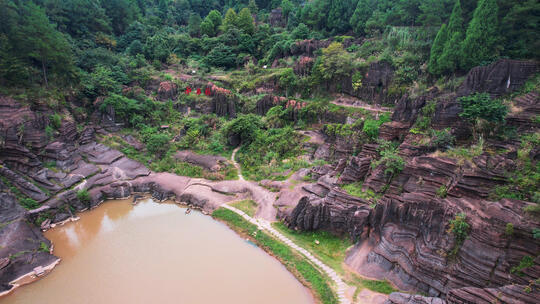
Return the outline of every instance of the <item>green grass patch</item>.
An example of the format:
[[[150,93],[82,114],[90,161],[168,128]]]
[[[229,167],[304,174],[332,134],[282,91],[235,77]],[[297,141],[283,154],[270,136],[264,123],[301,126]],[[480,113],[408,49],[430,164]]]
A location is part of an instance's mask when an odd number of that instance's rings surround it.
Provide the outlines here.
[[[323,262],[337,271],[343,273],[343,269],[342,264],[345,258],[347,248],[353,245],[351,241],[347,238],[339,237],[332,234],[326,231],[312,231],[308,232],[291,230],[282,223],[278,222],[272,224],[275,228],[289,238],[298,245],[304,248],[317,256]]]
[[[362,189],[363,182],[356,182],[355,183],[345,184],[346,185],[341,185],[341,188],[347,192],[349,194],[353,196],[359,197],[367,200],[375,202],[379,199],[381,195],[376,193],[369,189],[365,190]]]
[[[347,281],[348,285],[353,285],[358,287],[355,293],[354,298],[356,298],[358,293],[362,289],[367,289],[384,294],[389,294],[398,290],[393,287],[389,282],[385,280],[383,281],[366,279],[359,276],[351,272],[350,277]]]
[[[231,206],[236,208],[244,212],[250,216],[252,217],[254,216],[256,212],[258,207],[256,203],[252,200],[244,200],[242,201],[236,202],[231,204]]]
[[[262,248],[280,260],[297,278],[311,286],[311,288],[322,303],[327,304],[339,303],[337,298],[328,283],[330,280],[304,258],[279,241],[258,230],[256,226],[246,221],[239,215],[227,209],[219,208],[212,213],[212,216],[227,223],[231,228],[241,234],[251,236],[254,241]]]

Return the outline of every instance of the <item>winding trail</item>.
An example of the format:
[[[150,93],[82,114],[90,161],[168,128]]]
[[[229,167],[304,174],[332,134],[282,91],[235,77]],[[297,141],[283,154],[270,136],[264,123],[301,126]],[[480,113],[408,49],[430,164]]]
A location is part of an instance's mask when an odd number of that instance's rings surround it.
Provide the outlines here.
[[[312,263],[324,272],[327,276],[331,278],[335,285],[339,303],[346,304],[352,303],[344,296],[349,286],[344,283],[336,272],[317,258],[313,256],[310,252],[296,244],[291,240],[272,227],[268,218],[261,217],[262,210],[269,207],[273,209],[273,198],[268,205],[269,198],[266,191],[258,191],[254,187],[262,188],[261,190],[266,190],[257,185],[253,185],[251,181],[246,181],[242,175],[240,166],[235,159],[236,153],[239,149],[239,147],[232,152],[231,160],[238,171],[239,180],[250,184],[253,198],[259,205],[259,209],[255,215],[255,219],[244,212],[227,204],[221,206],[236,213],[249,222],[257,226],[261,230],[266,231],[289,247],[302,254]],[[273,220],[275,219],[275,215],[269,219]]]
[[[296,244],[271,226],[270,222],[266,220],[253,218],[248,215],[244,212],[225,203],[221,206],[236,213],[252,224],[256,225],[260,229],[268,232],[288,246],[305,256],[308,260],[319,268],[322,269],[325,274],[331,278],[335,285],[339,303],[346,304],[350,304],[350,301],[345,297],[345,293],[349,287],[343,282],[338,274],[330,267],[325,264],[317,258],[313,256],[310,252]]]

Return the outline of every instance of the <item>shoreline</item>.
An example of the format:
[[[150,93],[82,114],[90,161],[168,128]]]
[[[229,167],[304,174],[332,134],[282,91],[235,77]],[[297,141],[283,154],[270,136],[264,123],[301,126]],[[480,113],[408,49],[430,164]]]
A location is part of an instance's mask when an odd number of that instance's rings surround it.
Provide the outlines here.
[[[149,192],[132,192],[129,196],[117,198],[118,197],[103,199],[93,206],[85,209],[79,212],[74,216],[58,222],[52,223],[45,229],[40,229],[41,233],[62,226],[69,222],[74,222],[80,220],[79,214],[83,214],[87,211],[93,210],[99,207],[104,203],[109,201],[126,200],[132,199],[131,205],[137,205],[140,200],[148,199],[152,199],[158,203],[169,201],[182,207],[187,207],[196,210],[218,222],[225,224],[230,229],[238,236],[243,239],[247,239],[253,242],[259,248],[276,260],[303,286],[304,286],[315,301],[313,303],[322,303],[317,296],[314,290],[302,276],[288,267],[285,262],[265,247],[260,245],[256,240],[249,235],[242,233],[224,221],[212,216],[212,212],[220,208],[221,206],[216,207],[209,213],[201,206],[177,200],[176,196],[163,199],[159,199],[155,197]],[[57,259],[48,265],[36,266],[32,271],[22,275],[8,284],[14,286],[10,289],[0,293],[0,299],[8,296],[21,287],[25,285],[33,283],[47,276],[63,260],[57,256]],[[49,254],[54,255],[54,245],[50,239],[51,245]]]

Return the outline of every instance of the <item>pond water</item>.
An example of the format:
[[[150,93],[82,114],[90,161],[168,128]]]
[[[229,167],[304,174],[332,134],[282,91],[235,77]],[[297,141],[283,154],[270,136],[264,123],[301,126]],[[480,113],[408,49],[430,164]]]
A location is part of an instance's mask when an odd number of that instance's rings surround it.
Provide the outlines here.
[[[225,225],[197,211],[185,214],[186,209],[173,203],[157,203],[150,199],[146,199],[133,206],[130,200],[119,200],[106,202],[96,209],[81,214],[81,219],[47,231],[44,235],[54,243],[54,254],[62,258],[62,262],[47,276],[31,284],[19,288],[12,294],[0,300],[1,303],[145,303],[261,303],[314,303],[313,296],[279,262],[254,245],[236,234]]]

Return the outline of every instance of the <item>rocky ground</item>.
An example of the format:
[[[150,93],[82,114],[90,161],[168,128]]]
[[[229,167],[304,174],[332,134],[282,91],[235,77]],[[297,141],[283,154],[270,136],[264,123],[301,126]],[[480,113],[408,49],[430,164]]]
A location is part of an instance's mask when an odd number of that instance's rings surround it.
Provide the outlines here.
[[[391,121],[381,127],[380,138],[400,141],[399,152],[406,164],[400,174],[389,179],[385,174],[383,165],[374,168],[370,165],[379,157],[377,144],[364,144],[353,157],[355,142],[330,139],[317,129],[303,132],[309,138],[305,143],[311,159],[325,159],[328,164],[298,171],[284,182],[264,181],[258,183],[244,180],[216,181],[183,177],[168,173],[154,173],[141,164],[96,141],[96,134],[108,134],[119,129],[113,113],[95,114],[90,125],[78,130],[74,121],[63,120],[54,141],[49,140],[44,130],[49,123],[48,109],[33,109],[7,97],[0,97],[0,243],[0,292],[7,292],[18,285],[17,279],[25,275],[38,276],[44,273],[43,267],[56,264],[58,260],[50,251],[51,244],[39,231],[75,217],[77,212],[96,207],[106,199],[123,198],[139,193],[149,193],[158,200],[174,199],[209,212],[226,203],[249,197],[259,204],[256,217],[271,221],[283,218],[291,228],[303,230],[323,229],[352,238],[357,243],[349,252],[345,262],[361,275],[390,281],[401,290],[420,294],[393,293],[387,303],[537,303],[539,292],[536,281],[540,276],[540,240],[533,237],[532,229],[540,227],[539,220],[521,211],[532,202],[507,199],[491,201],[488,196],[493,188],[505,182],[505,171],[514,166],[519,141],[487,142],[485,152],[466,161],[438,154],[432,146],[416,143],[416,135],[408,131],[428,100],[437,100],[433,122],[436,128],[452,127],[462,139],[470,136],[458,115],[460,107],[456,97],[483,91],[498,96],[520,88],[528,76],[538,72],[538,63],[502,60],[489,66],[472,69],[457,92],[450,95],[433,91],[415,98],[405,96],[396,104]],[[365,87],[353,97],[337,99],[334,103],[385,113],[389,108],[364,104],[357,99],[385,102],[389,97],[369,87],[386,83],[391,73],[388,66],[372,66]],[[532,118],[540,113],[539,97],[535,92],[518,97],[507,121],[524,133],[539,129]],[[448,232],[449,222],[462,212],[471,226],[468,236],[455,255],[449,255],[456,244],[456,238]],[[235,116],[234,101],[224,92],[215,96],[210,104],[198,109],[226,116]],[[189,151],[181,151],[174,157],[212,171],[227,159],[197,155]],[[256,112],[261,115],[278,102],[301,108],[290,100],[269,95],[257,103]],[[377,195],[360,197],[349,194],[339,186],[362,181],[362,189]],[[159,98],[168,99],[178,93],[173,84],[163,83],[155,87]],[[520,273],[510,272],[526,256],[535,257],[533,265]],[[19,204],[17,195],[33,199],[39,206],[27,210]],[[328,115],[327,121],[346,123],[349,117]],[[540,156],[538,148],[531,150],[531,159],[537,161]],[[89,199],[77,195],[79,189],[88,189]],[[490,149],[506,149],[504,154],[491,154]],[[512,224],[513,234],[505,233],[507,225]],[[174,74],[189,82],[190,75]],[[444,196],[437,194],[442,185],[446,191]],[[129,145],[141,145],[133,139]]]

